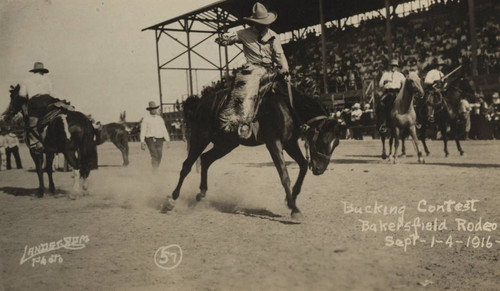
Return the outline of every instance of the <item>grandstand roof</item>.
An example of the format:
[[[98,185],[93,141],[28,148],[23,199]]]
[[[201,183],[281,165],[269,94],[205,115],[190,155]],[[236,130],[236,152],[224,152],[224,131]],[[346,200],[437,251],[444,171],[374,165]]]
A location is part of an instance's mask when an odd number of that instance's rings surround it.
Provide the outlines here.
[[[143,29],[144,30],[155,30],[184,19],[197,20],[217,30],[217,23],[222,24],[218,11],[229,13],[226,25],[228,29],[242,24],[241,19],[251,14],[252,7],[256,0],[222,0]],[[269,10],[278,12],[278,19],[273,25],[273,29],[281,33],[306,27],[319,24],[319,9],[318,0],[260,0]],[[323,0],[324,18],[326,22],[380,9],[385,7],[385,0]],[[393,5],[411,1],[412,0],[390,0],[391,4]]]

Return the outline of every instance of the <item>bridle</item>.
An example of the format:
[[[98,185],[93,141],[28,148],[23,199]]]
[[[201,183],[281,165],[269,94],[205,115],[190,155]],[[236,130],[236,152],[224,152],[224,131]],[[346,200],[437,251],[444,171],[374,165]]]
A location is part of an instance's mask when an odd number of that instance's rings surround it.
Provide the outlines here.
[[[306,136],[305,140],[306,158],[308,165],[311,170],[312,166],[312,158],[315,157],[329,162],[331,155],[333,151],[334,147],[333,146],[331,150],[328,155],[322,153],[317,150],[316,145],[319,136],[320,130],[325,124],[327,120],[330,120],[331,118],[325,115],[320,115],[309,120],[301,126],[301,130],[303,134],[305,134],[312,129],[313,133],[310,139]],[[321,122],[316,126],[312,127],[312,123],[319,121]],[[310,151],[311,156],[308,155]]]

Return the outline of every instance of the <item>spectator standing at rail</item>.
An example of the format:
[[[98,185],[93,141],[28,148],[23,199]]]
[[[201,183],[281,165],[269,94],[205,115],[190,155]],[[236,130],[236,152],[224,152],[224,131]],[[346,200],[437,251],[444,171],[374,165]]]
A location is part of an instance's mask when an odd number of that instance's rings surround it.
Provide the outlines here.
[[[17,169],[23,169],[19,153],[19,140],[17,136],[12,132],[9,130],[5,132],[5,137],[4,135],[5,140],[6,162],[6,166],[7,170],[11,170],[11,155],[13,155],[15,160]],[[1,133],[4,134],[4,132]]]
[[[384,72],[379,82],[379,87],[384,88],[384,93],[380,101],[381,111],[382,115],[381,117],[382,123],[379,130],[382,132],[387,132],[387,122],[394,101],[405,80],[405,76],[400,72],[398,70],[399,65],[398,61],[395,59],[390,62],[391,70]]]
[[[163,144],[165,141],[169,142],[170,138],[163,119],[158,113],[159,106],[153,101],[149,101],[149,106],[145,109],[149,111],[149,115],[145,116],[142,121],[141,126],[140,135],[141,149],[144,150],[148,147],[151,157],[151,161],[153,169],[155,172],[159,167],[162,158]]]
[[[249,17],[243,17],[252,26],[235,32],[223,33],[221,37],[216,39],[217,44],[225,46],[240,43],[243,45],[243,50],[247,63],[236,74],[235,84],[241,84],[241,86],[233,88],[232,98],[242,104],[242,116],[238,116],[235,112],[236,110],[230,106],[223,111],[221,118],[225,123],[224,127],[228,130],[232,130],[234,126],[238,128],[238,133],[241,138],[249,138],[252,132],[250,127],[254,117],[254,99],[258,94],[260,79],[269,72],[277,68],[286,81],[290,82],[289,67],[281,45],[279,35],[268,27],[277,19],[277,13],[268,11],[265,6],[258,2],[253,5],[253,14]]]

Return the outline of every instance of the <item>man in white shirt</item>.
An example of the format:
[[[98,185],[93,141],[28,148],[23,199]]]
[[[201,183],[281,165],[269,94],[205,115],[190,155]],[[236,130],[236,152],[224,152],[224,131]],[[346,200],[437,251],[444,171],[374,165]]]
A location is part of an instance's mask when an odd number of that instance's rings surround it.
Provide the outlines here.
[[[405,77],[402,73],[398,71],[399,62],[395,59],[390,62],[391,71],[385,71],[382,76],[379,82],[379,87],[384,88],[384,93],[380,100],[380,109],[382,114],[383,115],[379,117],[382,123],[379,129],[380,132],[387,132],[387,126],[386,124],[394,101],[398,93],[405,81]]]
[[[170,138],[163,119],[158,113],[159,112],[158,107],[154,101],[150,101],[147,109],[150,114],[144,117],[141,124],[140,138],[141,144],[141,149],[145,150],[147,144],[152,159],[151,160],[152,166],[154,171],[158,170],[162,157],[163,143],[165,141],[169,142]]]
[[[266,7],[257,1],[253,7],[253,12],[252,16],[243,18],[252,26],[235,32],[225,33],[215,40],[219,45],[226,46],[241,42],[247,63],[236,75],[235,84],[242,84],[233,89],[231,96],[230,103],[220,116],[225,130],[231,131],[237,128],[240,137],[246,139],[251,136],[250,126],[255,116],[254,103],[259,90],[259,84],[262,77],[275,67],[279,68],[280,74],[284,76],[285,80],[289,83],[289,69],[287,61],[281,45],[279,35],[268,27],[278,18],[275,12],[267,11]],[[240,115],[235,112],[242,112]]]
[[[17,136],[13,133],[9,131],[5,131],[5,135],[3,131],[2,134],[4,134],[5,147],[6,155],[6,166],[7,170],[11,170],[11,154],[15,156],[14,157],[16,164],[17,169],[21,169],[23,168],[19,154],[19,140]]]
[[[50,71],[45,68],[43,63],[39,62],[34,62],[34,68],[30,72],[34,73],[21,84],[19,95],[27,98],[31,102],[41,96],[46,95],[52,95],[52,83],[49,77],[45,75]],[[38,122],[39,118],[31,115],[29,115],[29,121],[28,128],[29,126],[28,139],[28,145],[29,147],[38,151],[42,151],[43,147],[37,127]]]
[[[434,109],[433,104],[440,101],[442,97],[442,93],[441,92],[445,89],[446,85],[443,81],[444,73],[443,75],[442,71],[444,64],[443,60],[439,59],[436,64],[434,69],[430,70],[427,74],[424,80],[424,84],[426,91],[426,98],[428,106],[428,118],[429,122],[434,122]],[[428,98],[432,98],[431,100]]]

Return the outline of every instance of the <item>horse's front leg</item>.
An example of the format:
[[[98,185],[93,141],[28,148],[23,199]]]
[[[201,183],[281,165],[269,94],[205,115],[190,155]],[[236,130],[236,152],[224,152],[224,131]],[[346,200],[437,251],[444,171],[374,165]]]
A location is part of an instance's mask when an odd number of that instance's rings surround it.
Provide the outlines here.
[[[381,156],[384,161],[387,157],[386,151],[385,140],[386,139],[385,134],[381,134],[382,151],[382,155]]]
[[[447,147],[447,126],[446,122],[441,122],[439,125],[439,129],[441,133],[444,145],[445,158],[449,156],[449,153]]]
[[[462,157],[464,154],[464,152],[462,148],[461,149],[460,139],[459,128],[460,128],[458,123],[455,122],[455,123],[451,125],[451,129],[452,133],[455,138],[457,149],[459,152]]]
[[[226,139],[223,141],[215,142],[213,148],[207,152],[201,155],[201,174],[200,193],[196,197],[197,201],[199,201],[205,197],[208,189],[207,181],[208,179],[208,170],[211,164],[215,161],[221,158],[229,153],[238,146],[238,140],[234,139],[235,140]]]
[[[50,193],[55,194],[55,187],[53,179],[53,167],[54,153],[47,153],[46,156],[46,163],[45,170],[47,173],[49,181],[49,189]]]
[[[301,190],[302,185],[305,177],[307,173],[307,168],[308,166],[307,161],[304,157],[296,140],[287,145],[284,148],[289,155],[298,163],[300,169],[299,174],[295,183],[292,189],[292,195],[295,202]]]
[[[424,122],[422,122],[421,127],[422,125],[420,132],[420,139],[422,143],[424,150],[427,156],[431,155],[430,154],[430,150],[429,152],[426,142],[426,123]]]
[[[285,188],[287,205],[291,210],[291,215],[293,219],[300,219],[301,215],[299,210],[296,206],[295,200],[293,198],[292,192],[290,188],[290,178],[287,170],[283,153],[283,146],[280,141],[276,140],[277,141],[271,141],[266,143],[266,147],[267,147],[270,153],[275,166],[279,174],[281,180],[282,186]]]
[[[33,150],[30,150],[30,154],[35,164],[36,169],[39,182],[39,187],[37,192],[37,196],[38,198],[42,198],[44,194],[44,189],[43,168],[43,153],[37,153]]]
[[[394,142],[394,152],[392,156],[393,158],[393,163],[395,164],[397,160],[397,151],[399,146],[400,134],[400,129],[397,127],[395,127],[394,130],[394,134],[393,138]]]
[[[416,131],[416,127],[414,125],[410,127],[410,134],[412,138],[414,146],[418,156],[418,162],[421,163],[425,163],[425,161],[419,148],[418,143],[418,139]]]

